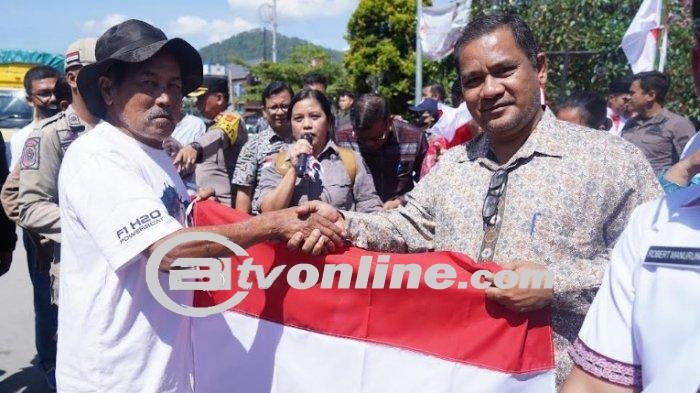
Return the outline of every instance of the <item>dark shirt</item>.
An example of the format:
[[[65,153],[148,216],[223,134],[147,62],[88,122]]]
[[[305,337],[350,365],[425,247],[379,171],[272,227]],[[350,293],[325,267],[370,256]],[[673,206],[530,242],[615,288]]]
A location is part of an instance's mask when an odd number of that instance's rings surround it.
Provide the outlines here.
[[[17,238],[15,230],[15,224],[8,218],[3,209],[0,209],[0,252],[10,251],[10,252],[14,250]],[[8,175],[9,170],[7,161],[5,159],[5,152],[6,146],[1,133],[0,134],[0,186],[4,183]]]
[[[639,148],[645,155],[656,173],[677,163],[685,145],[695,133],[695,129],[692,123],[686,118],[664,109],[659,114],[648,119],[642,119],[638,116],[627,122],[621,133],[622,137]]]
[[[359,145],[351,124],[347,123],[336,130],[336,141],[339,146],[351,148],[361,154],[372,175],[377,192],[383,202],[403,195],[413,189],[414,185],[419,179],[421,166],[427,151],[427,139],[422,130],[408,123],[394,119],[391,125],[392,129],[382,147],[375,151],[368,150]]]

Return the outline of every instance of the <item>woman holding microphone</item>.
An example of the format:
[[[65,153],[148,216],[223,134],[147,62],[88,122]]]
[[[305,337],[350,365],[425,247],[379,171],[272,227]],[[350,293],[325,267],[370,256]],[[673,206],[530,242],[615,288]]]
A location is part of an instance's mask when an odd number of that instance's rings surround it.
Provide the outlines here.
[[[254,202],[258,205],[261,212],[277,210],[297,205],[310,200],[320,200],[330,204],[339,209],[363,212],[382,211],[382,203],[376,192],[372,178],[360,155],[350,149],[338,147],[329,137],[334,120],[330,102],[324,94],[315,90],[303,89],[292,98],[288,112],[295,142],[279,152],[270,164],[262,169],[260,184],[261,190],[259,200]]]

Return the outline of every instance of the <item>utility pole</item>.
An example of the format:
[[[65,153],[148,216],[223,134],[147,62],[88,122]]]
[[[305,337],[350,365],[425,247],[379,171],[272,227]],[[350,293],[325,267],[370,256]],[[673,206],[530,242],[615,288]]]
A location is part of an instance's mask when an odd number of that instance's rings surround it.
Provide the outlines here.
[[[414,105],[418,105],[421,101],[422,95],[422,53],[420,35],[420,21],[422,14],[422,0],[416,0],[416,39],[415,56],[416,60],[415,67],[415,84],[414,88],[415,90],[414,101],[415,101]]]
[[[277,0],[273,0],[273,22],[272,51],[272,62],[275,63],[277,62],[277,44],[276,40],[277,36]]]

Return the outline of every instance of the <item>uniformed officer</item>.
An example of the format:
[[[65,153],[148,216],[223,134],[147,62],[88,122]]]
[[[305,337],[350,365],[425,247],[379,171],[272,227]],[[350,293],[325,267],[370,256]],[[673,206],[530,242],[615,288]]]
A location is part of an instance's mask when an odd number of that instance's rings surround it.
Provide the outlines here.
[[[369,213],[382,211],[382,203],[376,192],[372,177],[360,154],[348,148],[339,148],[330,137],[334,122],[330,100],[319,90],[305,89],[295,95],[290,102],[287,116],[291,122],[292,134],[297,141],[278,153],[274,159],[274,164],[262,167],[258,187],[260,188],[259,199],[254,201],[254,209],[264,212],[282,209],[312,200],[320,200],[340,209]],[[307,164],[303,165],[301,155],[306,155]]]
[[[190,95],[197,98],[197,107],[202,114],[210,123],[207,131],[193,142],[182,148],[174,159],[174,163],[180,172],[188,172],[196,162],[195,177],[197,185],[201,187],[210,187],[214,189],[218,200],[228,206],[233,206],[233,187],[231,181],[239,154],[247,139],[247,135],[243,120],[229,103],[228,82],[226,78],[217,76],[204,76],[203,85]]]
[[[587,392],[666,392],[700,392],[700,374],[697,369],[700,358],[700,314],[697,309],[700,302],[700,183],[667,194],[664,198],[641,205],[635,210],[614,249],[601,286],[587,314],[577,339],[570,351],[575,366],[562,389],[562,393]],[[696,94],[700,94],[700,0],[694,0],[695,45],[693,49],[693,67]],[[693,174],[689,174],[681,182],[687,184]]]
[[[71,89],[72,103],[65,111],[45,120],[40,128],[30,133],[23,151],[23,158],[20,162],[20,177],[17,203],[19,210],[19,224],[29,231],[53,242],[53,263],[51,267],[52,289],[52,301],[57,304],[58,274],[58,263],[60,256],[61,231],[57,184],[59,170],[64,153],[73,141],[96,124],[96,120],[88,110],[77,88],[77,76],[83,66],[95,62],[95,38],[83,38],[69,45],[65,58],[66,80]]]

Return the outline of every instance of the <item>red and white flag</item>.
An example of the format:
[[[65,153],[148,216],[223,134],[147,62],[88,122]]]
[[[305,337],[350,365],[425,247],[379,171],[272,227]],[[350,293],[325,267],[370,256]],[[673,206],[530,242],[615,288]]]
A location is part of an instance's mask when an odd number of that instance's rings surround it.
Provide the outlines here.
[[[443,151],[455,146],[459,145],[472,139],[475,133],[472,128],[476,126],[471,123],[472,117],[467,108],[465,103],[460,104],[457,108],[450,107],[442,103],[438,103],[438,110],[440,117],[436,123],[429,130],[431,135],[427,152],[422,164],[420,174],[421,178],[427,174],[437,162],[439,156]]]
[[[471,5],[471,0],[465,0],[442,6],[424,7],[420,16],[419,23],[419,35],[421,42],[421,47],[424,54],[429,58],[433,60],[440,60],[448,55],[453,51],[455,43],[459,37],[462,30],[468,23]]]
[[[318,285],[305,290],[293,289],[281,277],[268,289],[262,290],[253,285],[245,299],[228,312],[203,318],[193,318],[193,343],[195,363],[195,390],[203,392],[348,393],[422,392],[555,392],[553,349],[549,308],[522,314],[511,312],[499,305],[486,300],[484,291],[475,288],[434,290],[421,283],[417,289],[322,289]],[[260,243],[247,249],[248,254],[269,273],[275,266],[308,263],[322,269],[324,265],[346,263],[353,266],[353,278],[365,275],[360,257],[371,257],[376,268],[378,253],[352,248],[337,254],[316,258],[289,252],[283,244]],[[389,271],[397,264],[415,263],[424,267],[437,263],[448,263],[457,270],[457,281],[468,280],[477,269],[499,270],[495,264],[477,264],[465,255],[449,252],[417,254],[390,254]],[[214,202],[204,201],[195,208],[195,224],[199,226],[234,222],[246,219],[246,215]],[[196,306],[210,306],[227,300],[238,287],[231,291],[198,292],[195,298]],[[364,278],[373,284],[375,268]],[[238,281],[238,270],[233,268],[233,283]]]
[[[442,103],[438,103],[438,110],[440,114],[440,119],[428,130],[432,135],[436,135],[445,138],[448,148],[461,144],[472,139],[473,133],[470,124],[472,117],[464,102],[456,108],[446,105]]]
[[[659,70],[662,71],[665,63],[667,44],[667,31],[662,22],[663,0],[644,0],[626,32],[621,43],[622,48],[634,73],[636,73],[655,70],[655,62],[658,54],[660,51],[659,66]]]

